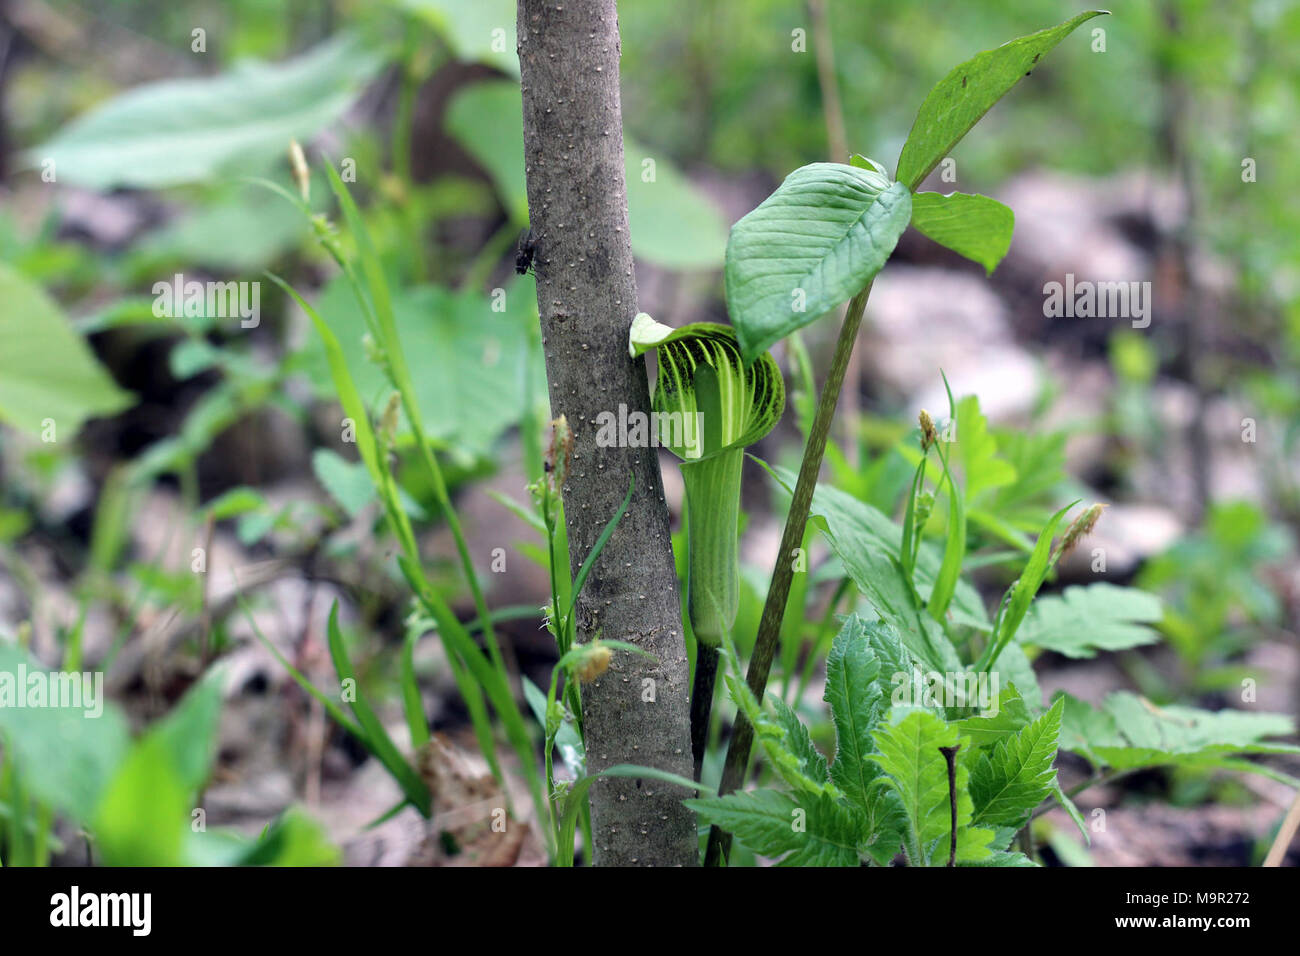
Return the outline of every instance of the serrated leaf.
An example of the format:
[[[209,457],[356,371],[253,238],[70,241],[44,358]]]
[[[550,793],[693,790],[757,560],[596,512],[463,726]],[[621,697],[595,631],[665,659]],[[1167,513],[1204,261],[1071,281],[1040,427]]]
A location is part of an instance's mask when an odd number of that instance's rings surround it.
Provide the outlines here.
[[[1161,638],[1150,625],[1160,621],[1163,612],[1159,597],[1138,589],[1099,582],[1085,586],[1070,586],[1059,596],[1042,597],[1033,604],[1016,636],[1020,643],[1055,651],[1071,658],[1093,658],[1098,650],[1112,651],[1155,643]]]
[[[725,281],[728,312],[736,329],[745,362],[750,362],[786,335],[809,324],[860,292],[880,271],[910,219],[911,197],[907,189],[876,171],[837,163],[815,163],[796,169],[767,199],[733,226],[726,249]]]
[[[1079,25],[1106,11],[1087,11],[1057,26],[1013,40],[994,49],[982,52],[953,69],[929,93],[921,106],[899,158],[896,178],[913,191],[987,111],[1026,75],[1042,57],[1057,45]]]
[[[1030,812],[1050,796],[1055,778],[1054,764],[1064,705],[1059,699],[1049,710],[1014,735],[1005,738],[981,754],[971,773],[970,791],[975,810],[973,820],[974,824],[1011,826],[1022,825]]]
[[[1020,691],[1023,699],[1031,715],[1036,715],[1043,710],[1042,701],[1043,697],[1034,668],[1024,651],[1018,644],[1013,643],[1004,649],[994,670],[1000,685],[1014,684]]]
[[[1009,462],[998,456],[998,443],[990,431],[986,416],[982,413],[978,397],[970,394],[957,403],[957,450],[962,467],[966,500],[971,503],[985,492],[1014,483],[1017,477],[1015,469]]]
[[[863,848],[876,864],[886,867],[902,849],[903,839],[909,825],[907,814],[898,793],[893,788],[877,787],[871,791],[863,820],[866,836]]]
[[[991,853],[983,859],[966,865],[990,867],[1038,867],[1039,865],[1024,854],[1018,851],[998,850]]]
[[[868,628],[881,628],[880,624],[867,625],[857,615],[847,619],[833,642],[827,660],[827,674],[824,698],[830,705],[836,733],[836,750],[830,773],[834,781],[860,809],[866,810],[869,805],[870,783],[880,774],[880,767],[868,757],[874,748],[871,735],[888,700],[880,688],[881,669],[866,634]]]
[[[890,783],[898,794],[911,825],[917,842],[922,849],[950,833],[951,825],[947,760],[939,748],[956,746],[959,732],[938,717],[925,711],[911,710],[901,721],[878,728],[873,735],[876,752],[870,757],[888,775]],[[959,827],[970,821],[971,801],[963,787],[959,771],[958,788],[959,792],[958,821]]]
[[[793,711],[782,699],[775,695],[769,695],[768,699],[773,708],[775,721],[785,732],[784,747],[796,759],[800,773],[818,784],[826,784],[830,778],[825,756],[814,745],[807,728]]]
[[[703,821],[731,832],[739,842],[760,855],[781,859],[781,864],[788,866],[857,866],[860,860],[858,845],[860,833],[857,824],[848,809],[823,795],[801,802],[791,795],[771,790],[731,793],[726,796],[685,800],[685,805],[698,813]]]
[[[913,195],[912,225],[925,236],[984,267],[990,275],[1008,252],[1014,226],[1014,214],[1010,208],[986,196],[956,192],[945,194],[924,192]]]
[[[980,748],[990,747],[1018,732],[1032,720],[1026,703],[1014,684],[1007,683],[999,693],[997,713],[967,718],[955,722],[961,734],[969,738],[973,746]]]

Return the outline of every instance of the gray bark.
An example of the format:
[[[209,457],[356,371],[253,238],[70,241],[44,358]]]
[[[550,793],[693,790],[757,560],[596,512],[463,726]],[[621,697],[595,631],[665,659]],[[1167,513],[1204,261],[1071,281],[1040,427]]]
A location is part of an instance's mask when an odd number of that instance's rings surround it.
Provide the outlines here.
[[[691,777],[688,671],[667,512],[655,449],[596,446],[597,417],[602,412],[650,412],[645,360],[628,358],[628,330],[637,309],[627,210],[619,85],[619,43],[616,0],[518,0],[518,21],[527,184],[542,330],[552,415],[566,415],[575,439],[574,461],[563,494],[574,575],[626,494],[630,476],[636,479],[630,507],[592,569],[577,607],[579,641],[596,636],[632,642],[655,656],[655,661],[616,651],[609,670],[582,689],[588,773],[622,763],[640,764]],[[596,865],[694,865],[698,848],[693,815],[680,802],[693,793],[651,780],[604,778],[590,789]]]

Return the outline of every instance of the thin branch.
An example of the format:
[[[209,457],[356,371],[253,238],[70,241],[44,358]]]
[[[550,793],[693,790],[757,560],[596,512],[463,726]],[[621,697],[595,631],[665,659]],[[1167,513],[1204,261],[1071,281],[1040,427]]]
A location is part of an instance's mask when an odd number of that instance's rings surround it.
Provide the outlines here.
[[[757,699],[762,700],[779,640],[780,629],[790,591],[794,570],[793,553],[801,544],[837,403],[871,288],[869,283],[849,304],[811,429],[782,538],[747,675],[747,683]],[[753,726],[739,714],[727,755],[718,794],[733,792],[743,783],[753,742]],[[711,829],[704,865],[720,866],[730,848],[731,836],[715,826]]]

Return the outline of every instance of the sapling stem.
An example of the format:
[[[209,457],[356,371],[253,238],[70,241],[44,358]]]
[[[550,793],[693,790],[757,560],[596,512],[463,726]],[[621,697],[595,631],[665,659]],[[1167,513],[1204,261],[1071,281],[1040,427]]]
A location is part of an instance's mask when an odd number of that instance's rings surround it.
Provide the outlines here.
[[[778,558],[764,606],[754,649],[747,674],[747,684],[758,699],[762,700],[779,640],[780,630],[794,574],[793,552],[803,540],[816,483],[843,382],[871,289],[870,283],[849,302],[809,436],[779,548]],[[739,713],[727,755],[719,790],[720,796],[736,790],[743,781],[753,742],[753,726]],[[705,865],[720,866],[730,848],[731,835],[713,825],[706,850]]]

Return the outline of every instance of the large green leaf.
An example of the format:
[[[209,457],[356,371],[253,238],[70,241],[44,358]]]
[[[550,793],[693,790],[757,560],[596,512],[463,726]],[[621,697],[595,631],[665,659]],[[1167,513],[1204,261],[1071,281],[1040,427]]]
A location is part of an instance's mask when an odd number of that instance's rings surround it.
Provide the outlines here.
[[[223,192],[208,205],[145,236],[132,253],[150,263],[160,261],[181,263],[188,267],[203,266],[234,272],[256,271],[296,246],[308,231],[307,219],[288,203],[266,201],[265,192],[248,188]]]
[[[943,195],[929,191],[913,195],[912,225],[930,239],[981,265],[991,274],[1009,250],[1014,225],[1014,214],[1010,208],[986,196],[956,192]]]
[[[814,163],[793,171],[771,196],[733,226],[727,245],[725,277],[728,312],[737,331],[745,361],[749,362],[786,335],[809,324],[861,291],[884,265],[909,221],[912,201],[908,190],[875,170],[835,163]]]
[[[962,468],[966,501],[973,502],[986,492],[1016,482],[1017,474],[1013,465],[998,455],[998,443],[990,431],[977,396],[968,394],[957,403],[956,447]]]
[[[93,707],[16,706],[16,701],[7,697],[10,692],[25,693],[32,674],[40,674],[39,680],[49,681],[54,677],[18,647],[0,643],[0,732],[8,752],[16,759],[26,787],[38,801],[67,813],[80,823],[89,823],[104,790],[128,751],[130,741],[126,721],[116,708],[97,697]],[[64,675],[65,681],[81,675]],[[83,696],[82,704],[93,703]]]
[[[49,141],[29,151],[24,159],[34,166],[53,159],[57,181],[101,189],[123,186],[153,188],[206,180],[223,173],[248,172],[251,167],[284,153],[290,139],[305,139],[339,118],[384,60],[353,37],[344,34],[293,60],[278,64],[248,63],[216,77],[168,80],[132,89],[73,121]]]
[[[781,864],[788,866],[856,866],[859,862],[860,828],[852,813],[843,805],[824,795],[803,798],[771,790],[727,794],[727,796],[685,800],[685,804],[699,814],[702,820],[731,832],[740,843],[761,855],[781,859]]]
[[[102,368],[82,338],[72,328],[54,301],[45,292],[5,264],[0,262],[0,364],[0,420],[40,437],[46,418],[55,424],[55,440],[71,440],[87,418],[115,414],[133,403],[130,395],[120,389]]]
[[[902,802],[917,839],[922,847],[950,833],[951,825],[949,783],[947,762],[940,748],[957,746],[958,730],[926,711],[910,710],[900,721],[878,728],[874,735],[876,753],[871,757],[889,777]],[[972,809],[969,795],[963,792],[959,795],[958,826],[969,822]]]
[[[1115,692],[1098,709],[1065,693],[1061,746],[1082,754],[1098,766],[1122,770],[1168,765],[1216,768],[1262,773],[1295,785],[1293,780],[1265,766],[1242,759],[1249,755],[1298,754],[1300,747],[1270,742],[1265,738],[1289,736],[1295,732],[1295,722],[1287,715],[1226,710],[1214,712],[1188,707],[1173,706],[1158,708],[1132,692]]]
[[[720,212],[667,159],[630,139],[624,138],[625,168],[631,245],[634,256],[665,268],[684,270],[711,269],[722,264],[726,242],[726,226]],[[522,224],[528,221],[520,88],[517,83],[487,82],[468,85],[456,94],[447,112],[447,127],[491,176],[502,202],[512,219]]]
[[[889,706],[880,685],[881,668],[866,633],[868,628],[883,628],[880,623],[866,624],[854,614],[848,618],[833,642],[827,661],[825,700],[830,704],[836,733],[836,751],[831,773],[836,783],[860,809],[866,810],[870,805],[869,786],[881,770],[869,757],[874,749],[871,734],[880,719],[882,708]]]
[[[892,792],[896,793],[911,828],[911,836],[907,843],[908,856],[913,865],[946,865],[952,833],[952,796],[956,796],[957,850],[954,861],[960,864],[978,864],[988,862],[995,833],[992,829],[972,826],[973,804],[969,790],[970,766],[974,752],[965,740],[959,740],[957,728],[928,712],[909,708],[893,712],[892,723],[877,730],[874,740],[879,753],[871,757],[888,776],[885,780]],[[941,748],[959,747],[955,757],[953,779],[950,784],[947,759]]]
[[[1029,813],[1051,795],[1055,778],[1054,764],[1064,705],[1059,698],[1051,709],[1013,735],[1007,736],[982,753],[973,768],[970,779],[970,792],[975,808],[973,822],[977,824],[1018,827],[1024,823]]]
[[[1013,40],[994,49],[982,52],[954,69],[930,91],[921,107],[899,158],[896,178],[914,191],[931,171],[994,104],[1031,71],[1040,58],[1056,46],[1080,24],[1107,11],[1087,11],[1057,26]]]
[[[528,402],[544,401],[545,378],[541,355],[524,333],[524,323],[535,319],[535,302],[531,278],[520,279],[505,291],[503,311],[494,311],[492,301],[476,292],[455,292],[436,286],[418,286],[394,291],[392,304],[397,333],[412,374],[416,396],[428,432],[432,437],[474,453],[484,453],[504,430],[518,421]],[[390,390],[384,372],[367,358],[362,343],[367,331],[364,317],[346,278],[338,277],[325,288],[316,309],[337,336],[358,391],[375,413],[382,412]],[[334,394],[323,343],[315,336],[305,348],[304,369],[322,397]],[[532,394],[525,394],[531,381]]]
[[[1072,658],[1091,658],[1100,650],[1113,651],[1157,642],[1160,634],[1151,627],[1163,617],[1160,598],[1139,589],[1100,582],[1085,586],[1070,586],[1059,596],[1040,597],[1031,607],[1016,636],[1020,643],[1055,651]]]
[[[191,808],[189,793],[174,763],[170,747],[163,737],[151,734],[142,739],[132,750],[109,785],[97,810],[92,827],[103,862],[110,866],[176,866],[182,864]]]

